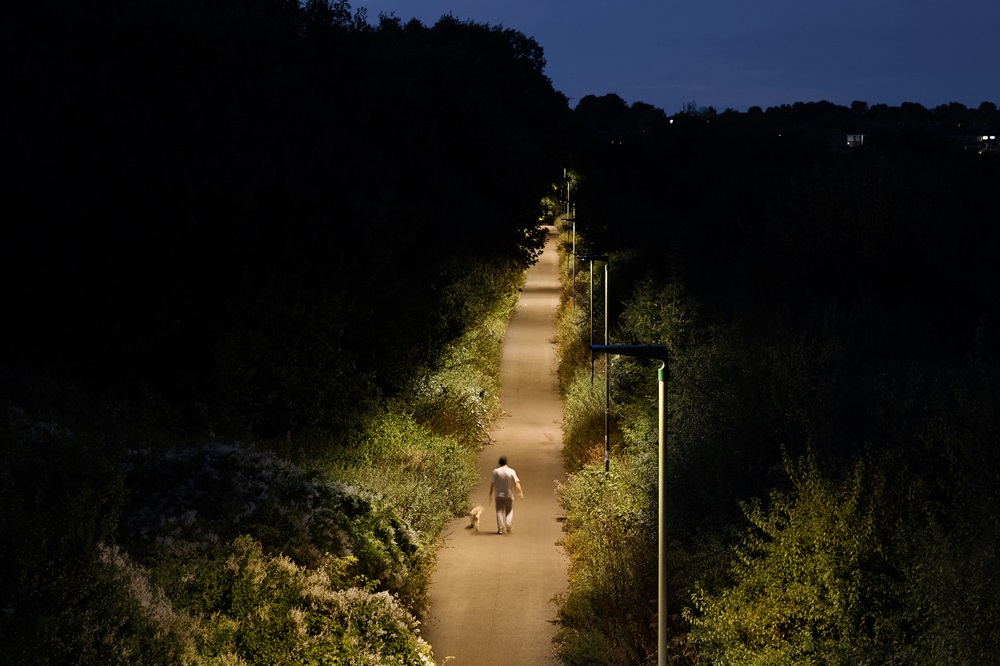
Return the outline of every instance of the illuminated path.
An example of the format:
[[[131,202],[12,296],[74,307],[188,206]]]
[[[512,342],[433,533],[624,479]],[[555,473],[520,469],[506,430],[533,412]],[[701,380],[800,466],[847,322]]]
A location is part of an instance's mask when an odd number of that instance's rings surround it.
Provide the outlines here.
[[[555,495],[556,481],[566,479],[562,458],[561,405],[556,376],[557,358],[554,340],[559,292],[559,275],[555,230],[550,227],[546,246],[538,262],[527,271],[525,285],[506,335],[501,364],[502,402],[504,413],[492,432],[494,445],[486,447],[479,460],[480,482],[471,496],[472,504],[485,506],[479,533],[465,528],[469,519],[458,519],[449,524],[429,590],[429,610],[421,635],[433,646],[436,663],[451,666],[529,666],[560,663],[554,656],[552,640],[557,629],[555,595],[566,591],[567,565],[562,548],[556,545],[562,534],[560,518],[562,514]],[[526,498],[514,503],[514,529],[511,535],[496,535],[495,510],[486,504],[490,474],[500,455],[507,455],[509,466],[517,471]]]

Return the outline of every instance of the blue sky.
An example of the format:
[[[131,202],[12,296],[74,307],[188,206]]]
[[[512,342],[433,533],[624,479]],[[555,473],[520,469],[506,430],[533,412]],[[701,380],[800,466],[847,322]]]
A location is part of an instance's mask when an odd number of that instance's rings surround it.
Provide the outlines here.
[[[383,13],[432,25],[443,15],[515,29],[537,40],[545,50],[548,74],[555,88],[568,95],[572,106],[585,95],[615,93],[629,102],[648,102],[672,114],[688,103],[725,110],[825,100],[846,106],[855,100],[893,105],[914,101],[930,108],[955,101],[974,108],[985,100],[1000,104],[1000,0],[760,0],[753,2],[730,0],[572,0],[353,0],[353,8],[366,8],[373,23]]]

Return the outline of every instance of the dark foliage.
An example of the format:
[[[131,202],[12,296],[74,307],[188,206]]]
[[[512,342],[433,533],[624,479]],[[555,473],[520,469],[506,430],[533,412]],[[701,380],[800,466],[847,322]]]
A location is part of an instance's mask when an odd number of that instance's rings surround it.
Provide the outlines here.
[[[0,536],[0,634],[10,663],[188,663],[207,625],[189,619],[201,583],[227,573],[227,552],[244,552],[248,570],[268,566],[276,590],[247,585],[247,600],[270,609],[269,593],[286,600],[323,567],[332,578],[316,613],[335,626],[354,609],[373,624],[329,629],[347,644],[378,647],[381,627],[393,625],[417,650],[413,612],[420,606],[432,552],[416,539],[432,542],[453,505],[413,501],[434,520],[399,513],[389,499],[324,481],[268,453],[225,455],[236,440],[292,457],[313,470],[362,442],[363,426],[438,367],[448,346],[495,312],[541,247],[540,202],[558,173],[569,106],[544,75],[541,46],[518,32],[446,18],[431,26],[385,18],[374,26],[342,0],[164,0],[67,2],[5,6],[0,22],[0,119],[4,126],[0,259]],[[465,450],[451,442],[406,441],[400,450],[423,462],[424,493],[434,494],[438,466],[464,483]],[[281,642],[267,634],[287,617],[278,612],[272,625],[246,622],[241,636],[265,642],[243,650],[273,664],[274,651],[303,637],[281,625]],[[358,590],[342,599],[336,586],[351,583],[392,591],[404,600]]]
[[[470,266],[513,261],[527,266],[540,247],[538,202],[558,170],[556,149],[568,106],[544,75],[542,48],[518,32],[444,18],[433,27],[387,19],[372,27],[344,2],[143,2],[19,4],[5,15],[3,34],[7,180],[3,196],[8,233],[1,251],[4,285],[3,368],[85,377],[95,390],[157,395],[177,410],[179,426],[203,433],[274,436],[303,428],[337,428],[364,402],[400,389],[403,366],[434,365],[439,348],[463,330],[462,305],[444,300],[448,285],[463,279]]]
[[[953,104],[930,111],[912,103],[895,108],[858,102],[848,108],[823,102],[723,113],[690,105],[671,118],[644,104],[627,105],[614,95],[581,100],[574,114],[583,133],[577,158],[586,179],[576,198],[579,209],[577,227],[597,253],[630,251],[624,263],[615,263],[615,291],[624,297],[650,271],[666,279],[677,278],[720,317],[753,327],[782,316],[801,323],[832,304],[847,311],[861,306],[881,313],[868,353],[876,355],[956,357],[968,353],[977,343],[983,352],[997,349],[1000,302],[992,286],[999,229],[990,223],[997,205],[989,194],[1000,176],[997,142],[972,139],[996,133],[1000,118],[995,106],[986,102],[975,110]],[[848,148],[847,133],[864,135],[864,146]],[[623,298],[612,300],[612,318],[619,312]]]
[[[955,104],[929,110],[914,104],[840,107],[826,102],[722,113],[690,105],[671,117],[612,96],[583,99],[574,112],[580,132],[576,171],[584,175],[576,198],[576,227],[588,252],[610,254],[612,343],[667,343],[671,350],[668,429],[668,517],[674,609],[687,604],[697,583],[721,598],[733,582],[720,564],[720,545],[738,543],[746,503],[791,491],[782,460],[810,458],[834,484],[846,482],[860,461],[871,473],[865,492],[880,493],[871,517],[884,558],[887,601],[873,611],[889,628],[879,649],[911,663],[934,663],[947,654],[985,655],[997,645],[995,632],[984,628],[996,617],[995,550],[982,544],[996,537],[997,438],[1000,301],[997,296],[995,186],[1000,180],[1000,156],[996,139],[1000,116],[991,102],[972,110]],[[617,417],[623,422],[653,403],[650,371],[622,360],[612,372]],[[929,571],[939,572],[979,605],[966,616],[950,587]],[[697,317],[685,319],[676,308],[697,303]],[[672,656],[691,660],[698,647],[690,644]],[[732,636],[727,649],[743,645]]]

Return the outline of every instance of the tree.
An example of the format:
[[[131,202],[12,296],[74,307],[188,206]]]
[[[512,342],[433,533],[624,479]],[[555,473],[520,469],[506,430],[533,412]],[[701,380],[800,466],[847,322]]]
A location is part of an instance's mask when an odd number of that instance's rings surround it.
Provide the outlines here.
[[[864,476],[860,465],[842,484],[823,478],[811,457],[794,466],[785,464],[793,485],[791,492],[773,492],[768,509],[757,503],[749,504],[746,514],[751,524],[742,545],[736,548],[731,587],[715,591],[701,590],[694,596],[697,613],[689,613],[696,642],[709,663],[732,666],[794,664],[852,665],[892,663],[897,630],[891,610],[896,594],[871,507],[876,497],[864,491]]]

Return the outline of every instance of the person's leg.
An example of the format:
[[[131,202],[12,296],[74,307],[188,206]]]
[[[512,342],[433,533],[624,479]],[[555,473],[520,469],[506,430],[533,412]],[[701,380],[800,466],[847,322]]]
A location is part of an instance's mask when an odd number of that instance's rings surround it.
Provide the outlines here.
[[[495,502],[497,529],[498,533],[502,533],[504,528],[505,520],[505,509],[504,498],[496,497]]]
[[[512,530],[513,514],[513,498],[506,498],[505,515],[505,531],[509,532]]]

